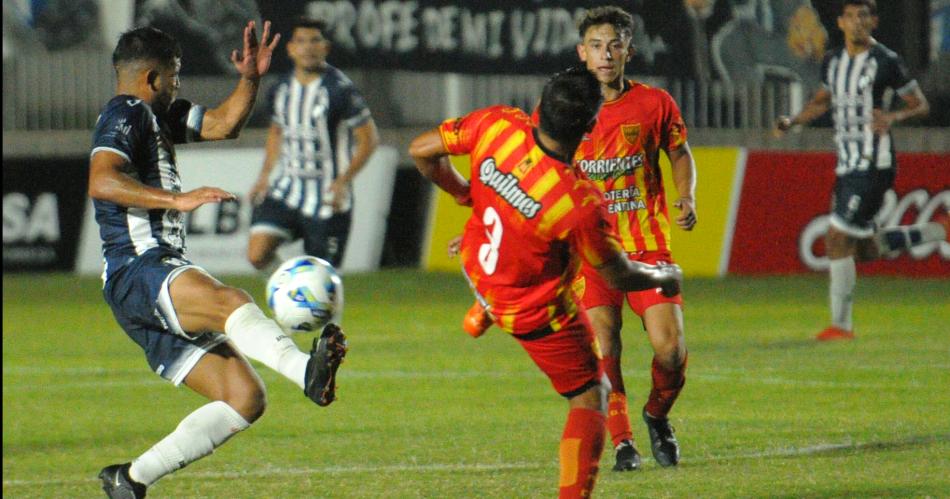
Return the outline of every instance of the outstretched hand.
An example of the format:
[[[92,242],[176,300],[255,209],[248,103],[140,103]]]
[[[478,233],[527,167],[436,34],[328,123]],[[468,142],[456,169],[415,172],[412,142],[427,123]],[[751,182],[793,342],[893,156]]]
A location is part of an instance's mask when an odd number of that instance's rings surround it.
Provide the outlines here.
[[[660,264],[656,266],[657,278],[661,284],[659,288],[661,294],[666,297],[673,297],[680,293],[680,286],[683,279],[682,269],[676,264]]]
[[[237,199],[235,195],[231,193],[215,187],[199,187],[201,188],[178,194],[175,199],[175,209],[182,212],[190,212],[207,203],[219,203],[224,201]]]
[[[772,130],[772,136],[775,138],[781,138],[790,130],[793,125],[792,119],[788,116],[780,116],[776,121],[774,126]]]
[[[263,32],[260,42],[258,42],[255,26],[255,21],[249,21],[243,31],[243,49],[241,53],[236,50],[232,51],[231,60],[235,67],[242,76],[249,79],[257,79],[266,74],[270,66],[275,48],[280,39],[280,34],[274,35],[273,39],[269,41],[271,25],[270,21],[265,21]]]

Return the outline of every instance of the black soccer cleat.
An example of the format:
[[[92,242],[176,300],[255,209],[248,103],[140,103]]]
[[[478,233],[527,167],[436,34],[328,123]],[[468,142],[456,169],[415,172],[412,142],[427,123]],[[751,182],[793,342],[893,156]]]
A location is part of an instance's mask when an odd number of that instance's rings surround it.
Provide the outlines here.
[[[102,482],[102,488],[110,499],[138,499],[146,497],[146,486],[132,480],[129,475],[129,469],[132,463],[124,463],[107,466],[101,470],[98,476]]]
[[[647,426],[651,442],[651,447],[654,458],[659,465],[665,467],[675,466],[679,463],[680,452],[677,439],[675,438],[673,428],[670,426],[668,418],[655,418],[651,416],[644,410],[642,414],[644,420]]]
[[[347,343],[346,338],[339,326],[331,323],[326,325],[319,338],[315,338],[310,353],[310,359],[307,364],[305,374],[305,383],[304,394],[320,406],[327,406],[335,400],[335,378],[338,367],[342,362],[347,351]]]
[[[641,465],[641,457],[632,440],[623,440],[616,448],[616,462],[612,469],[615,471],[627,471],[638,470]]]

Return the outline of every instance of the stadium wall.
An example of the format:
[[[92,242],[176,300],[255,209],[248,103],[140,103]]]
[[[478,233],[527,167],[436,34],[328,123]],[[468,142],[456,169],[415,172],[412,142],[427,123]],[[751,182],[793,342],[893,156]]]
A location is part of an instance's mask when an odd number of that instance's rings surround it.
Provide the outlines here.
[[[698,167],[697,195],[699,223],[691,233],[674,226],[672,236],[673,256],[689,276],[701,276],[794,274],[827,270],[822,237],[827,230],[830,195],[834,180],[835,156],[831,153],[748,150],[744,148],[696,147],[693,151]],[[939,210],[950,210],[950,153],[898,153],[900,168],[893,191],[888,196],[877,222],[883,227],[927,222]],[[459,262],[448,257],[446,250],[448,241],[460,232],[470,209],[456,205],[450,196],[440,192],[432,199],[422,263],[426,269],[443,271],[459,269]],[[919,247],[909,255],[860,265],[862,273],[930,277],[937,276],[950,277],[950,242],[940,242]],[[468,177],[467,160],[455,158],[454,164]],[[664,156],[661,161],[664,178],[671,179],[670,165]],[[668,180],[665,184],[668,200],[677,198],[675,189]]]
[[[761,130],[754,135],[698,129],[691,136],[698,167],[699,226],[689,234],[674,228],[673,241],[675,256],[691,276],[782,274],[821,271],[824,266],[822,238],[833,176],[834,157],[828,150],[826,130],[812,130],[789,138],[788,145],[799,151],[768,150],[781,144],[767,140]],[[4,271],[53,270],[99,273],[100,265],[95,227],[86,194],[88,132],[4,133]],[[403,146],[422,129],[381,129],[382,143],[389,144],[384,178],[371,174],[358,176],[357,210],[365,200],[376,203],[367,216],[357,214],[358,224],[372,223],[371,229],[356,228],[343,268],[348,271],[367,270],[383,266],[418,266],[433,270],[457,270],[458,262],[447,259],[446,241],[460,231],[468,214],[432,187],[415,172]],[[886,224],[909,223],[926,220],[935,210],[950,207],[950,153],[946,149],[947,129],[897,129],[899,146],[920,152],[899,154],[900,171]],[[221,185],[242,197],[258,173],[264,130],[250,130],[236,142],[181,147],[183,179],[187,185]],[[189,219],[189,250],[194,260],[215,272],[251,273],[243,257],[250,214],[249,205],[203,207]],[[950,245],[943,243],[918,250],[915,254],[862,266],[862,272],[909,275],[949,275]],[[715,143],[750,143],[750,148],[720,147]],[[281,254],[287,256],[300,252],[299,243]],[[669,167],[663,159],[664,176],[670,178]]]

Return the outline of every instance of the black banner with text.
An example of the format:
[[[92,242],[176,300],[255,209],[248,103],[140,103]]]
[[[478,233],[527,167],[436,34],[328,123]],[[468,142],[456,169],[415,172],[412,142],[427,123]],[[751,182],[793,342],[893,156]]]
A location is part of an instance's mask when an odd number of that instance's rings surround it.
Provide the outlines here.
[[[86,200],[88,161],[84,159],[3,160],[3,271],[68,271],[74,268]]]

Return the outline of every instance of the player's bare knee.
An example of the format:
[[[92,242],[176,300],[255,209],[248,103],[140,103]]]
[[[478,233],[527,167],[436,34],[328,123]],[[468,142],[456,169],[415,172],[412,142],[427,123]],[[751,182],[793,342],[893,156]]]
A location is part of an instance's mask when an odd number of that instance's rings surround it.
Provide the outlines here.
[[[226,396],[224,401],[242,416],[246,420],[250,423],[254,422],[262,416],[267,406],[267,400],[266,391],[263,386],[257,383],[248,383],[237,389],[231,390]]]
[[[263,269],[270,263],[274,256],[268,253],[257,251],[249,249],[247,255],[248,260],[255,269],[259,270]]]
[[[605,384],[598,382],[583,392],[569,399],[569,405],[573,408],[582,408],[604,412],[606,405],[606,401]]]
[[[234,311],[244,305],[253,302],[253,298],[245,291],[241,289],[227,286],[223,286],[216,288],[211,298],[213,305],[213,309],[222,326]]]
[[[851,255],[852,251],[852,242],[850,238],[847,234],[831,229],[826,236],[826,245],[828,256],[833,259],[844,258]]]
[[[657,360],[665,369],[677,369],[682,365],[685,359],[686,353],[685,343],[682,339],[682,333],[673,329],[667,334],[662,336],[662,340],[654,343],[654,352]]]

